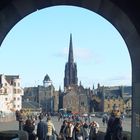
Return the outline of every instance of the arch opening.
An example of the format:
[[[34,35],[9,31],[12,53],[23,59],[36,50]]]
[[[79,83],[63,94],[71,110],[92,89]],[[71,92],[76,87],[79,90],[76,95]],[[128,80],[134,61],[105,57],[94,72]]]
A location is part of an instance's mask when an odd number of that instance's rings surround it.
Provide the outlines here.
[[[38,9],[43,9],[41,8],[57,5],[61,5],[61,4],[77,6],[89,9],[97,13],[107,19],[116,27],[123,37],[126,43],[131,57],[132,63],[132,82],[133,102],[133,107],[132,128],[132,139],[137,139],[137,137],[140,137],[139,130],[140,132],[139,115],[140,117],[139,104],[139,87],[140,83],[139,68],[140,65],[138,60],[140,59],[140,50],[139,48],[140,42],[138,31],[139,31],[138,26],[139,21],[137,18],[136,13],[138,9],[138,6],[136,2],[132,3],[131,3],[129,0],[127,4],[123,1],[114,1],[110,0],[98,1],[99,0],[91,1],[93,0],[85,1],[79,1],[77,2],[72,0],[65,2],[55,0],[51,1],[45,1],[33,2],[35,1],[30,2],[30,1],[26,2],[21,0],[20,2],[14,1],[13,1],[9,3],[4,3],[3,7],[1,10],[1,28],[1,33],[0,42],[2,43],[3,40],[5,36],[12,27],[20,20],[25,16],[37,10]],[[132,6],[132,4],[136,8],[133,13]],[[137,26],[134,25],[137,24]],[[6,8],[9,7],[8,9]]]
[[[34,45],[30,44],[26,44],[26,41],[27,40],[23,41],[25,44],[20,44],[20,43],[17,45],[15,44],[14,46],[19,46],[23,45],[23,49],[25,45],[26,46],[33,46],[34,51],[35,50],[37,50],[37,54],[35,51],[35,58],[38,55],[39,51],[39,50],[35,49],[41,44],[37,44],[39,42],[35,42],[39,37],[43,30],[42,28],[40,34],[36,31],[37,29],[38,24],[37,22],[33,22],[36,24],[34,26],[28,18],[26,16],[27,22],[25,23],[28,27],[30,24],[30,29],[25,30],[21,31],[27,35],[20,37],[26,39],[32,36],[28,33],[33,31],[35,36],[34,36],[32,41],[30,41],[30,39],[27,41],[33,42],[36,43],[34,44]],[[60,39],[58,39],[58,37],[59,35],[60,37],[60,31],[58,31],[59,34],[56,33],[54,35],[53,33],[47,35],[48,40],[47,41],[45,37],[42,37],[46,42],[47,43],[50,41],[52,42],[56,39],[55,43],[56,42],[61,40],[62,44],[63,42],[62,40],[64,39],[65,35],[61,35],[64,38]],[[87,38],[86,36],[88,36],[85,34],[89,34],[89,32],[91,28],[88,29],[88,30],[85,30],[79,34],[84,34],[81,40],[84,40],[84,38]],[[72,30],[72,27],[71,26],[71,30],[66,32],[66,30],[64,33],[69,36],[69,33],[72,31],[73,36],[74,36],[73,32],[78,35],[80,31],[80,28],[79,30],[78,28],[78,33],[75,31]],[[103,40],[109,40],[108,45],[105,46],[107,46],[109,45],[109,41],[110,43],[112,42],[108,39],[110,38],[105,38],[109,36],[106,36],[105,35],[100,37]],[[111,27],[110,29],[107,25],[105,30],[104,31],[105,34],[107,31],[114,30],[115,33],[115,30]],[[29,52],[30,53],[32,53],[32,49],[30,50],[29,51],[29,47],[27,52],[25,49],[24,55],[25,53],[26,57],[28,56],[28,50]],[[77,42],[81,42],[79,40],[73,44],[75,45],[73,46],[82,46]],[[117,61],[119,62],[123,59],[119,60],[117,59],[120,58],[122,54],[117,58],[116,56],[116,59],[113,61],[115,62]],[[14,33],[11,33],[16,39],[21,40],[19,35],[17,38]],[[99,36],[99,34],[96,34],[96,36],[92,34],[91,34],[92,40],[95,37]],[[88,40],[88,41],[85,43],[83,42],[80,44],[84,44],[86,47],[86,43],[87,43],[88,42],[88,45],[90,41],[89,39],[85,39]],[[57,21],[50,22],[52,23],[62,24]],[[45,23],[42,22],[40,26],[38,27],[45,26]],[[82,51],[86,52],[88,50],[82,50],[78,49],[78,52]],[[86,29],[87,29],[88,25],[89,26],[87,21],[85,20],[85,24],[87,24],[87,25]],[[105,69],[105,67],[101,67],[100,70]],[[48,32],[49,28],[50,29],[49,25],[46,31]],[[21,51],[21,47],[18,54],[20,54],[22,50]],[[43,56],[42,59],[45,58],[45,52],[44,55],[41,56]],[[69,17],[68,16],[67,20],[70,21]],[[60,30],[62,30],[62,28],[60,28],[56,27]],[[39,41],[41,42],[45,42],[45,41],[41,40]],[[36,27],[32,29],[31,28],[32,26]],[[115,36],[112,35],[112,40]],[[94,50],[91,50],[87,52],[91,52]],[[85,16],[87,16],[87,13],[85,13]],[[20,25],[22,23],[18,23],[20,27]],[[86,26],[83,26],[82,30]],[[116,39],[117,40],[120,37],[117,37]],[[7,41],[7,40],[3,43],[5,44]],[[125,46],[125,44],[123,41],[123,45]],[[105,51],[104,52],[101,56],[104,55]],[[113,58],[115,57],[115,53],[114,54]],[[30,15],[33,17],[34,17],[34,15]],[[98,43],[99,41],[99,39],[97,39]],[[87,64],[85,62],[84,66]],[[64,26],[67,27],[67,24]],[[75,26],[78,27],[78,24]],[[112,67],[115,68],[115,65]],[[83,70],[85,68],[83,67],[82,67]],[[55,46],[57,45],[53,45],[51,46]],[[115,51],[115,49],[114,47],[114,53]],[[90,64],[88,65],[92,65],[94,64]],[[96,40],[96,39],[95,39],[94,44]],[[121,51],[118,52],[122,53]],[[91,23],[94,24],[94,23],[95,22]],[[16,24],[15,28],[17,26]],[[91,31],[94,32],[94,31],[95,30]],[[54,36],[56,34],[56,35],[54,38]],[[88,38],[90,38],[91,40],[90,36]],[[77,37],[77,38],[81,39],[78,37]],[[11,45],[11,43],[8,44]],[[35,48],[35,45],[37,45]],[[109,60],[109,59],[110,58],[106,59]],[[31,65],[31,64],[32,63],[28,64]],[[119,70],[118,73],[120,73]],[[93,78],[95,76],[94,74]],[[129,85],[131,83],[130,81]],[[103,85],[105,85],[104,82]],[[37,12],[39,13],[38,10]],[[102,17],[97,17],[100,18]],[[69,43],[64,43],[67,44]],[[96,50],[98,49],[97,47]],[[30,59],[29,57],[28,60]],[[56,62],[51,62],[54,63]],[[31,66],[26,66],[29,67]],[[117,66],[120,67],[122,66]],[[53,78],[56,79],[58,78]],[[67,7],[66,9],[68,9]],[[85,17],[83,18],[85,19]],[[102,20],[101,22],[103,22]],[[98,24],[100,24],[99,22]],[[119,36],[119,34],[117,35]],[[43,44],[40,45],[43,45],[44,46]],[[46,43],[46,47],[47,45]],[[100,52],[99,50],[98,52]],[[86,69],[85,71],[87,71]],[[82,73],[81,75],[83,75]],[[52,27],[52,24],[51,25]],[[54,26],[53,27],[54,29]],[[14,39],[13,40],[14,42]],[[103,47],[103,44],[102,45]],[[109,49],[108,50],[109,52]],[[110,53],[111,55],[111,52]],[[78,58],[77,59],[78,61]],[[79,70],[80,72],[80,69]],[[105,73],[104,74],[105,76]]]

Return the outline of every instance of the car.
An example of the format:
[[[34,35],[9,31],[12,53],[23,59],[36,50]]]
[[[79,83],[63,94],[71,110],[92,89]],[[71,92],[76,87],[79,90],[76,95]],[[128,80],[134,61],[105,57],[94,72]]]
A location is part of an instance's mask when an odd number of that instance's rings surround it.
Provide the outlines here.
[[[89,115],[91,116],[89,117],[95,117],[95,113],[93,113]]]
[[[86,113],[82,114],[82,117],[88,117],[88,115],[89,114]]]

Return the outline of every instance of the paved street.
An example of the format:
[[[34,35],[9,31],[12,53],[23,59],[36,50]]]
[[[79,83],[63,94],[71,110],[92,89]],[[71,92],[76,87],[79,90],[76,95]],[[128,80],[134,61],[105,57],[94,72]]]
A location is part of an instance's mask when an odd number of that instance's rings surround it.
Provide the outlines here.
[[[11,122],[0,122],[0,131],[7,130],[18,130],[18,122],[17,121],[13,121]],[[131,122],[130,118],[125,118],[123,122],[123,130],[125,131],[129,131],[130,133],[131,129]],[[93,121],[93,120],[98,122],[100,126],[100,131],[101,131],[105,132],[106,130],[106,126],[103,126],[102,122],[102,118],[93,117],[91,121]],[[62,121],[58,122],[57,117],[52,117],[52,120],[54,124],[57,131],[58,132],[59,132],[61,124],[62,124]]]

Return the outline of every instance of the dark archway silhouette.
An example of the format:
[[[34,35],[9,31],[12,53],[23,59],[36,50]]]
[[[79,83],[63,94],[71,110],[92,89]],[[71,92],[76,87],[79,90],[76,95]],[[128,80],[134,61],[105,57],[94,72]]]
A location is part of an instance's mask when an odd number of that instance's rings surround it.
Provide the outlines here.
[[[133,95],[132,98],[133,104],[132,108],[133,112],[132,119],[132,140],[137,140],[140,136],[140,93],[139,95],[140,89],[140,36],[140,18],[139,14],[140,4],[135,0],[81,0],[1,0],[0,3],[0,44],[1,44],[7,34],[15,24],[29,14],[41,9],[53,6],[62,5],[76,6],[88,9],[102,16],[110,22],[119,32],[122,36],[126,43],[130,54],[132,65],[132,91]]]

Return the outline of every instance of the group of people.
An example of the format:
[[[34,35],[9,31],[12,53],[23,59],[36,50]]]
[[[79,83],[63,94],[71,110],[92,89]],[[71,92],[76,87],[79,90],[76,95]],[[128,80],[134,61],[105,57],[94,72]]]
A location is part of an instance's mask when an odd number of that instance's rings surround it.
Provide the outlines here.
[[[16,119],[19,123],[19,130],[26,131],[28,136],[28,140],[52,140],[54,139],[54,135],[55,133],[56,137],[58,137],[57,132],[56,134],[55,128],[52,122],[51,121],[51,117],[49,116],[47,116],[47,120],[43,120],[44,116],[41,112],[38,117],[29,116],[26,114],[25,114],[23,110],[21,110],[16,112]]]
[[[47,120],[43,119],[44,116],[41,113],[38,118],[34,118],[36,117],[31,118],[27,117],[25,121],[25,116],[22,110],[20,112],[16,112],[16,117],[18,122],[19,120],[19,130],[23,130],[27,132],[28,134],[28,139],[31,140],[37,140],[35,139],[42,140],[86,140],[97,140],[98,133],[99,129],[99,124],[95,121],[90,122],[87,120],[83,121],[78,119],[64,119],[62,124],[60,127],[60,131],[57,133],[49,115],[47,116]],[[106,133],[104,139],[105,140],[123,140],[122,131],[123,131],[122,124],[122,118],[120,117],[120,113],[119,109],[114,109],[111,113],[110,117],[109,118],[105,116],[104,116],[103,126],[106,121],[107,125]],[[36,121],[38,119],[39,119],[39,122],[37,124]]]
[[[64,120],[60,130],[59,137],[59,139],[64,140],[96,140],[97,138],[97,134],[99,129],[99,125],[98,123],[94,121],[89,124],[86,122],[78,121],[76,122]]]
[[[97,138],[97,134],[99,129],[99,125],[97,122],[93,121],[90,123],[88,121],[84,121],[77,119],[78,120],[72,119],[67,119],[67,118],[63,120],[62,126],[60,126],[60,131],[57,133],[55,129],[54,124],[52,123],[50,115],[47,116],[47,120],[45,119],[43,114],[40,114],[37,118],[33,117],[30,117],[30,118],[26,115],[25,115],[23,110],[21,110],[16,112],[16,118],[19,123],[19,130],[23,130],[27,132],[28,134],[28,139],[31,140],[37,140],[35,139],[42,140],[57,140],[55,139],[62,140],[96,140]],[[39,120],[39,121],[36,120],[40,119]]]

